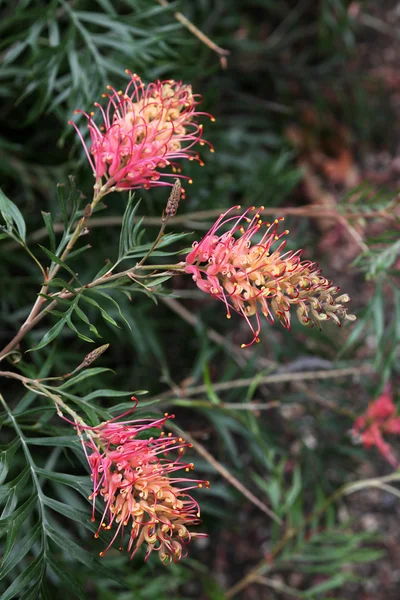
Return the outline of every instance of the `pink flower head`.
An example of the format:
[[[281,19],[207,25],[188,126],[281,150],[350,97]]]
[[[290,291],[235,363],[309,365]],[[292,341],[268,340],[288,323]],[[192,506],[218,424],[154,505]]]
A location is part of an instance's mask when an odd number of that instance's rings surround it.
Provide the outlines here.
[[[120,535],[122,548],[125,529],[129,529],[127,548],[132,558],[143,544],[147,544],[146,561],[153,550],[158,551],[162,563],[178,562],[187,553],[186,548],[192,537],[206,537],[205,534],[189,532],[188,528],[200,523],[200,506],[187,492],[194,488],[209,487],[209,482],[175,476],[176,472],[183,469],[187,472],[194,468],[193,463],[186,463],[180,460],[185,447],[190,446],[182,438],[161,432],[158,436],[145,439],[137,439],[138,435],[150,429],[161,429],[167,419],[174,417],[167,414],[157,420],[149,419],[122,421],[108,421],[95,427],[76,426],[82,438],[83,430],[89,441],[81,441],[92,473],[93,491],[89,499],[93,501],[92,520],[94,522],[96,501],[100,495],[106,505],[95,537],[99,537],[101,529],[108,530],[115,524],[115,532],[108,546],[99,556],[103,556]],[[170,451],[178,451],[178,458],[167,458]]]
[[[395,469],[399,466],[398,462],[392,452],[390,445],[385,442],[383,438],[383,434],[400,434],[400,416],[396,414],[396,410],[390,390],[388,385],[382,394],[376,400],[371,403],[365,413],[356,419],[354,423],[352,432],[355,438],[360,440],[367,449],[375,445],[380,452],[390,463]]]
[[[119,191],[173,184],[162,180],[159,170],[171,165],[173,173],[163,175],[165,177],[176,177],[175,173],[180,173],[180,167],[174,163],[175,159],[185,158],[198,161],[203,165],[199,155],[193,148],[198,142],[202,145],[208,144],[212,152],[214,148],[207,142],[202,140],[203,125],[198,123],[196,119],[199,115],[208,115],[212,121],[216,120],[206,113],[199,112],[195,109],[201,100],[199,95],[193,95],[191,86],[173,80],[157,81],[145,86],[138,75],[127,72],[131,78],[124,93],[107,85],[108,92],[102,95],[109,100],[106,109],[96,102],[95,106],[100,110],[103,123],[99,127],[94,120],[94,112],[88,113],[80,110],[74,111],[84,115],[87,119],[92,144],[89,150],[75,122],[69,121],[75,128],[83,144],[96,180],[96,186],[104,191]]]
[[[192,274],[194,281],[201,290],[224,302],[229,319],[233,309],[245,318],[253,334],[253,340],[242,348],[258,341],[261,328],[260,311],[271,324],[276,316],[285,328],[290,329],[292,305],[296,307],[297,316],[302,324],[311,326],[325,320],[331,320],[340,326],[340,318],[355,319],[353,315],[348,315],[344,304],[351,300],[347,294],[334,298],[340,289],[322,276],[317,264],[307,260],[301,261],[302,250],[283,252],[287,242],[279,240],[288,233],[287,229],[278,235],[278,224],[283,218],[277,219],[271,224],[261,220],[258,211],[251,219],[247,215],[256,209],[252,206],[239,216],[231,216],[232,211],[241,208],[236,206],[222,214],[203,239],[193,244],[193,250],[187,255],[185,272]],[[229,223],[229,230],[223,233],[219,231]],[[254,327],[250,320],[253,315],[257,321]],[[277,247],[272,247],[280,241]]]

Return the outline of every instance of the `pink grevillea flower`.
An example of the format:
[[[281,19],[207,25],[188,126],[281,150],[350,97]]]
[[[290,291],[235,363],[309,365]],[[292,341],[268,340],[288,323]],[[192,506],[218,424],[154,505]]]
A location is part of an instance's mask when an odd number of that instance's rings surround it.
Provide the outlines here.
[[[355,439],[359,439],[366,449],[375,445],[379,451],[394,468],[398,468],[399,464],[392,452],[390,445],[384,441],[383,435],[390,434],[400,434],[400,416],[397,412],[388,386],[385,390],[375,401],[371,402],[365,413],[356,419],[353,426],[352,433]]]
[[[174,417],[166,414],[158,420],[147,419],[118,422],[111,420],[94,427],[77,426],[91,471],[93,491],[89,499],[93,501],[92,519],[94,523],[96,502],[100,496],[106,505],[95,538],[102,529],[109,530],[115,525],[115,531],[107,548],[99,554],[104,555],[119,536],[121,540],[121,551],[124,544],[124,533],[128,530],[127,549],[132,558],[144,543],[147,547],[145,561],[153,551],[157,551],[162,563],[178,562],[187,552],[186,548],[192,537],[206,537],[206,534],[190,532],[188,528],[201,522],[199,505],[187,492],[193,488],[209,487],[209,482],[175,476],[176,472],[182,470],[188,472],[194,468],[193,463],[186,463],[180,459],[186,446],[191,446],[181,438],[162,432],[156,437],[136,439],[149,429],[162,428],[166,420]],[[178,453],[178,458],[168,458],[170,450]],[[87,434],[84,441],[82,433]]]
[[[132,77],[123,93],[107,85],[108,92],[102,95],[109,100],[105,109],[96,101],[95,106],[100,110],[102,123],[100,127],[95,121],[93,112],[89,113],[79,110],[74,112],[83,114],[87,118],[92,147],[88,149],[83,137],[75,123],[69,121],[76,129],[84,147],[96,180],[96,187],[104,192],[128,190],[173,184],[161,179],[160,169],[171,166],[173,173],[164,173],[163,177],[176,177],[175,173],[180,172],[180,167],[173,162],[177,159],[185,158],[203,163],[198,153],[193,148],[198,142],[202,145],[207,144],[213,152],[212,146],[207,142],[202,140],[203,126],[197,122],[197,117],[203,115],[212,116],[195,110],[200,101],[200,95],[193,95],[191,86],[173,80],[157,81],[146,86],[136,74],[126,71]]]
[[[187,255],[185,271],[193,275],[193,279],[201,290],[224,302],[229,319],[233,309],[245,318],[253,334],[253,340],[242,348],[258,341],[261,328],[260,311],[271,324],[276,316],[283,326],[289,330],[291,322],[290,308],[296,307],[297,316],[302,324],[311,326],[325,320],[331,320],[340,326],[340,318],[355,320],[354,316],[348,314],[344,305],[351,299],[345,294],[335,298],[340,289],[322,276],[317,264],[307,260],[301,261],[302,250],[284,252],[286,242],[279,240],[288,233],[288,229],[278,235],[278,224],[283,218],[275,220],[272,224],[262,221],[257,211],[251,219],[247,215],[256,209],[252,206],[240,216],[232,216],[232,211],[241,208],[236,206],[222,214],[203,239],[193,244],[193,250]],[[229,224],[229,229],[222,234],[220,230]],[[251,316],[255,316],[255,327],[250,321]],[[272,247],[279,242],[276,248]]]

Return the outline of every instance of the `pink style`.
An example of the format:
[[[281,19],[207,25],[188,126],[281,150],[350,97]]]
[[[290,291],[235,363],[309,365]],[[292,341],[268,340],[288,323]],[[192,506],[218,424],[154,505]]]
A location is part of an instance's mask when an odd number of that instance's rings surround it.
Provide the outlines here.
[[[375,445],[382,455],[394,468],[398,468],[399,464],[395,457],[389,444],[384,441],[383,435],[392,434],[400,434],[400,417],[397,413],[395,405],[393,401],[389,386],[387,386],[384,392],[374,401],[369,406],[365,413],[356,419],[352,430],[354,437],[359,439],[366,449]]]
[[[261,325],[259,311],[271,323],[277,318],[285,328],[290,329],[292,305],[296,307],[297,315],[302,324],[311,326],[325,320],[331,320],[340,326],[342,318],[354,320],[354,316],[347,313],[344,304],[351,300],[346,293],[334,299],[339,290],[332,282],[322,276],[317,264],[307,260],[301,261],[302,250],[284,252],[286,241],[281,241],[276,249],[272,249],[273,245],[290,232],[286,230],[278,235],[278,225],[284,218],[276,219],[272,224],[262,221],[257,210],[251,219],[247,215],[257,209],[251,207],[238,217],[231,214],[241,207],[237,205],[223,213],[202,240],[193,244],[193,250],[187,255],[185,272],[192,274],[198,288],[225,303],[228,318],[231,318],[231,308],[245,318],[253,334],[253,340],[242,348],[258,342]],[[219,230],[229,224],[229,230],[223,233]],[[254,327],[250,319],[254,315],[256,322]]]
[[[119,536],[121,540],[120,551],[123,547],[125,530],[129,529],[127,549],[132,559],[143,544],[147,547],[145,560],[156,550],[162,563],[177,562],[187,554],[187,546],[193,537],[206,537],[206,534],[189,532],[188,527],[200,524],[200,506],[187,492],[193,488],[209,487],[209,482],[182,477],[178,477],[173,474],[181,470],[188,472],[194,468],[193,463],[186,463],[180,460],[185,447],[191,446],[181,438],[162,432],[156,437],[151,436],[145,439],[136,438],[151,429],[161,429],[167,420],[174,416],[166,414],[161,418],[121,421],[112,420],[91,428],[76,424],[91,472],[93,491],[89,499],[93,501],[92,521],[95,521],[96,500],[101,496],[105,506],[95,538],[99,537],[100,530],[110,530],[115,524],[115,532],[106,549],[99,554],[104,555]],[[167,458],[170,451],[178,452],[178,459]],[[86,434],[87,440],[83,442],[82,433]]]
[[[127,71],[131,78],[124,92],[116,90],[110,86],[106,86],[109,91],[102,96],[109,99],[105,110],[97,101],[94,106],[99,109],[102,117],[102,123],[99,127],[94,120],[95,112],[87,113],[81,110],[74,111],[84,115],[88,121],[88,127],[91,139],[91,147],[87,147],[85,140],[76,124],[70,121],[77,131],[96,179],[96,186],[104,192],[129,190],[174,184],[160,178],[177,177],[176,173],[180,173],[180,167],[173,161],[184,158],[204,164],[199,155],[193,148],[197,143],[206,144],[214,151],[212,145],[202,139],[203,125],[197,122],[197,116],[205,115],[215,120],[212,116],[196,110],[197,105],[201,102],[201,96],[192,94],[192,87],[173,80],[157,81],[146,86],[142,82],[139,76]],[[159,170],[171,166],[172,173],[161,174]],[[185,175],[177,175],[190,180]]]

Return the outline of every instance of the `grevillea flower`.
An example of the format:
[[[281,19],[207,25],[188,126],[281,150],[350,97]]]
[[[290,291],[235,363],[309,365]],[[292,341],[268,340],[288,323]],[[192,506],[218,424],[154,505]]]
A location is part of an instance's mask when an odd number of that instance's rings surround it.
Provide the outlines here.
[[[162,563],[178,562],[187,553],[186,548],[192,537],[206,537],[206,534],[190,532],[188,528],[200,523],[200,506],[187,492],[194,488],[209,487],[209,482],[175,476],[176,472],[182,470],[189,471],[194,468],[193,463],[186,463],[180,460],[185,447],[190,446],[182,438],[161,432],[158,437],[136,439],[149,429],[162,428],[166,420],[174,417],[166,414],[158,420],[147,419],[118,422],[111,420],[94,427],[77,426],[91,471],[93,483],[93,492],[89,498],[93,502],[92,521],[95,522],[95,510],[97,498],[102,497],[105,507],[95,538],[102,529],[109,530],[115,525],[115,531],[109,545],[99,556],[104,555],[119,536],[122,550],[125,530],[129,530],[127,548],[132,558],[143,544],[147,545],[146,560],[153,550],[158,551]],[[167,458],[170,451],[178,451],[178,459]]]
[[[376,446],[379,451],[394,468],[398,468],[399,464],[392,452],[390,445],[384,441],[383,435],[390,434],[400,434],[400,415],[396,414],[396,408],[388,386],[383,393],[374,401],[371,403],[365,413],[356,419],[354,423],[352,433],[355,439],[361,441],[365,448]]]
[[[351,299],[345,294],[335,298],[340,289],[322,276],[317,264],[307,260],[301,261],[302,250],[283,252],[287,242],[282,241],[273,249],[274,244],[287,234],[288,230],[278,234],[278,224],[283,218],[275,220],[272,224],[262,221],[258,212],[250,219],[247,215],[256,209],[252,206],[240,216],[232,216],[231,212],[241,207],[236,206],[223,213],[202,240],[193,244],[193,250],[187,255],[185,271],[191,274],[198,287],[203,291],[224,302],[229,319],[233,309],[245,318],[253,334],[253,340],[242,348],[258,341],[261,328],[260,311],[271,324],[276,316],[283,326],[289,329],[291,322],[290,308],[296,307],[297,316],[302,324],[311,326],[325,320],[331,320],[340,326],[340,318],[354,320],[356,316],[348,314],[344,305]],[[219,231],[229,223],[229,230],[223,233]],[[256,320],[255,328],[250,320],[253,315]]]
[[[93,112],[89,113],[79,110],[74,112],[83,114],[87,118],[89,131],[91,138],[91,146],[89,150],[76,124],[70,121],[75,128],[83,144],[96,181],[96,187],[104,192],[127,190],[173,184],[161,179],[160,169],[171,166],[173,173],[163,174],[163,177],[176,177],[175,173],[180,172],[179,166],[174,163],[175,159],[185,158],[203,163],[198,153],[193,148],[198,142],[202,145],[208,144],[212,152],[212,146],[202,139],[203,125],[197,122],[197,117],[203,115],[212,116],[195,110],[200,101],[200,95],[193,95],[191,86],[173,80],[157,81],[145,86],[137,75],[127,71],[131,79],[123,93],[107,85],[108,92],[102,95],[109,100],[105,109],[97,101],[94,106],[100,109],[102,125],[95,124]]]

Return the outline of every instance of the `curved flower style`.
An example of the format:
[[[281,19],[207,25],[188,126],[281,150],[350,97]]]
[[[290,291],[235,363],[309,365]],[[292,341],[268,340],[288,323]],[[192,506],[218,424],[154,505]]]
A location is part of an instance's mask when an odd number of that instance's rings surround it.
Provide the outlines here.
[[[301,261],[302,250],[283,252],[286,242],[282,241],[274,251],[271,247],[284,236],[289,233],[288,230],[278,234],[278,224],[283,218],[275,220],[272,224],[262,221],[257,211],[251,219],[247,216],[249,212],[254,211],[254,206],[248,209],[240,216],[231,216],[231,212],[241,207],[235,206],[222,214],[203,239],[193,244],[193,250],[187,255],[185,272],[192,274],[197,286],[203,291],[224,302],[227,310],[227,319],[231,316],[231,308],[245,318],[253,334],[253,340],[248,344],[241,344],[245,347],[259,341],[261,326],[259,311],[265,316],[268,322],[273,323],[275,315],[285,328],[289,329],[291,321],[290,308],[295,305],[298,318],[302,324],[310,326],[315,324],[319,327],[321,321],[330,319],[340,326],[340,318],[354,320],[356,316],[347,314],[344,304],[351,300],[347,294],[334,298],[340,289],[322,276],[317,264],[307,260]],[[218,231],[229,223],[231,228],[223,234]],[[256,316],[256,327],[249,321],[251,316]],[[252,243],[252,238],[260,233],[261,237]],[[234,237],[238,231],[240,236]],[[261,228],[266,228],[263,234]]]
[[[84,115],[87,119],[92,144],[89,150],[75,122],[69,121],[75,128],[84,147],[95,177],[97,189],[103,187],[103,191],[118,191],[174,184],[161,180],[159,170],[171,165],[173,173],[162,175],[166,177],[176,177],[175,173],[180,173],[180,167],[171,161],[181,158],[198,161],[204,165],[198,153],[192,149],[198,142],[202,145],[208,144],[212,152],[214,148],[207,142],[202,140],[203,125],[196,122],[196,117],[203,115],[212,116],[196,111],[200,96],[192,94],[192,87],[173,80],[157,81],[145,86],[138,75],[126,71],[132,78],[123,93],[107,85],[108,92],[102,95],[108,99],[108,104],[105,109],[96,101],[95,106],[100,109],[103,123],[100,127],[95,123],[93,111],[89,114],[80,110],[74,111]]]
[[[147,544],[146,561],[153,550],[158,551],[162,563],[178,562],[187,553],[186,548],[192,537],[206,537],[206,534],[189,532],[187,527],[199,524],[200,510],[199,505],[186,491],[198,487],[209,487],[209,482],[173,476],[175,472],[183,469],[187,472],[195,467],[192,463],[184,463],[180,458],[186,446],[190,446],[182,438],[161,432],[159,436],[146,439],[136,439],[138,435],[149,429],[162,428],[166,420],[174,417],[167,414],[158,420],[146,419],[121,422],[109,421],[94,427],[77,426],[79,433],[86,432],[89,441],[81,441],[92,473],[93,492],[89,499],[93,501],[92,519],[94,523],[96,499],[101,495],[105,503],[105,507],[96,536],[97,538],[101,529],[109,530],[116,523],[116,530],[109,545],[99,556],[104,555],[120,534],[122,547],[125,528],[130,527],[127,549],[132,558],[143,544]],[[166,457],[171,450],[178,450],[179,458],[173,460]]]
[[[379,451],[394,468],[398,468],[399,464],[394,455],[389,444],[384,441],[383,434],[400,434],[400,415],[396,414],[397,411],[390,392],[389,385],[382,394],[374,401],[369,406],[365,413],[355,420],[352,431],[354,438],[360,440],[366,449],[375,445]]]

